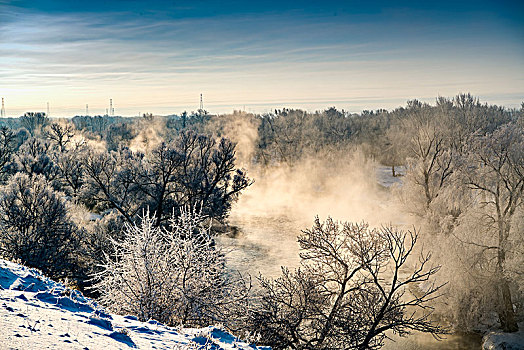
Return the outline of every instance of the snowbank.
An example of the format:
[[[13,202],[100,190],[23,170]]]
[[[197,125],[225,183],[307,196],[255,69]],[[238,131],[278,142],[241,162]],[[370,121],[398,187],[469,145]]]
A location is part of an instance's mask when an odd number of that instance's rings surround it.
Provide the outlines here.
[[[514,333],[492,332],[489,333],[483,337],[483,350],[524,350],[524,331],[520,330],[519,332]]]
[[[109,314],[94,301],[85,297],[78,291],[70,290],[42,275],[38,270],[29,268],[0,259],[0,348],[5,349],[122,349],[136,348],[141,349],[248,349],[253,350],[270,348],[251,345],[216,327],[208,327],[200,329],[188,329],[168,327],[153,320],[146,322],[139,322],[135,316],[122,316]]]

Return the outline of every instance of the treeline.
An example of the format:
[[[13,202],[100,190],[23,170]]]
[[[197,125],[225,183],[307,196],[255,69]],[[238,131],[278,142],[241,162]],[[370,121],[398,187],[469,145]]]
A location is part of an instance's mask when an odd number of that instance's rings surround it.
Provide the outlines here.
[[[200,326],[221,323],[253,340],[272,345],[275,349],[296,348],[318,349],[335,346],[363,349],[381,347],[387,330],[404,335],[416,330],[437,334],[446,333],[445,329],[428,320],[427,304],[439,292],[440,286],[433,287],[422,296],[403,302],[402,297],[407,287],[430,279],[439,269],[428,266],[429,256],[414,269],[412,275],[399,279],[383,275],[390,263],[395,262],[395,270],[400,271],[419,237],[416,232],[405,233],[392,228],[380,232],[346,222],[343,229],[330,219],[324,225],[319,222],[299,240],[304,251],[302,266],[295,274],[285,270],[282,278],[272,281],[259,277],[257,292],[253,292],[251,279],[229,269],[223,251],[215,242],[212,222],[226,219],[232,204],[253,181],[235,165],[236,144],[219,135],[231,135],[238,126],[256,125],[258,121],[239,122],[239,118],[268,118],[238,114],[221,118],[204,114],[159,119],[148,115],[134,121],[91,117],[76,117],[72,120],[49,120],[45,115],[28,113],[18,120],[18,129],[0,127],[1,142],[0,251],[2,257],[38,268],[51,277],[71,281],[114,311],[134,314],[144,321],[152,318],[171,325]],[[255,163],[261,151],[243,153],[252,156]],[[421,310],[419,318],[410,315],[410,309]],[[269,163],[285,161],[276,157]],[[379,290],[388,290],[387,297]]]
[[[176,132],[158,143],[147,152],[135,151],[126,146],[128,121],[121,123],[107,122],[101,133],[76,129],[78,124],[70,120],[49,120],[45,115],[28,113],[18,120],[20,128],[14,129],[4,126],[0,128],[0,180],[3,186],[0,198],[0,250],[4,258],[17,259],[28,265],[40,268],[51,277],[74,279],[83,288],[104,257],[102,253],[112,239],[117,238],[124,223],[133,224],[146,210],[153,217],[157,227],[167,225],[168,218],[179,213],[182,208],[201,209],[203,214],[210,219],[222,221],[226,218],[233,202],[251,182],[244,171],[235,167],[235,145],[227,139],[218,139],[188,131]]]
[[[205,325],[213,321],[262,336],[261,341],[277,348],[321,349],[331,344],[358,349],[381,347],[386,330],[405,335],[412,329],[438,334],[447,330],[433,323],[427,311],[433,308],[456,330],[477,331],[492,325],[493,315],[504,331],[516,331],[523,314],[524,151],[524,107],[518,110],[483,104],[467,93],[450,99],[438,98],[433,106],[414,100],[392,111],[381,110],[352,114],[332,108],[313,113],[285,108],[263,116],[239,112],[228,115],[211,115],[206,112],[159,117],[146,114],[139,118],[77,116],[71,119],[50,119],[39,113],[28,113],[17,119],[1,119],[0,138],[0,256],[39,268],[50,277],[71,280],[80,288],[122,311],[172,324]],[[267,169],[284,164],[292,167],[308,157],[330,157],[335,168],[340,155],[357,149],[381,164],[391,166],[393,177],[397,166],[407,167],[402,186],[396,189],[396,197],[421,231],[407,233],[390,227],[379,230],[348,223],[318,222],[300,237],[302,265],[295,273],[284,270],[281,278],[275,280],[259,279],[259,292],[252,294],[249,278],[227,271],[225,258],[214,240],[216,223],[226,223],[232,204],[253,181],[239,165]],[[424,255],[412,274],[404,279],[391,279],[385,271],[406,269],[407,258],[418,253],[417,240],[431,249],[436,267],[429,266],[430,255]],[[408,287],[421,289],[414,299],[404,297]],[[449,282],[443,297],[437,299],[445,282]],[[436,285],[428,286],[440,269]],[[413,309],[423,312],[414,318]]]

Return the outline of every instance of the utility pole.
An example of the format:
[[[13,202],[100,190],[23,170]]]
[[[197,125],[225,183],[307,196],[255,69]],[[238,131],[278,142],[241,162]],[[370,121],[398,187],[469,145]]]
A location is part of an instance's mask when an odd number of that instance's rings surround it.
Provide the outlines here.
[[[5,108],[4,102],[4,98],[2,96],[2,103],[0,113],[0,117],[4,118],[6,117]]]
[[[203,96],[201,92],[200,97],[200,108],[198,108],[202,111],[204,110],[203,103]]]
[[[109,113],[112,117],[114,114],[114,110],[112,106],[113,106],[112,99],[110,99],[110,102]]]
[[[86,116],[89,116],[89,111],[88,104],[86,104]]]
[[[49,112],[50,114],[49,106],[49,102],[47,102],[47,116],[49,119]]]

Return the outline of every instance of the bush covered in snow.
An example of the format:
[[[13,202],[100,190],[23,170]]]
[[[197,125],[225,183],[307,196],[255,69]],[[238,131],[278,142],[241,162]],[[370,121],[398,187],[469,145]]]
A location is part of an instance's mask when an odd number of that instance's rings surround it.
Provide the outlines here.
[[[203,223],[204,217],[197,211],[183,210],[179,217],[171,217],[169,229],[155,226],[153,216],[147,212],[142,215],[140,225],[126,225],[121,242],[113,240],[114,256],[106,254],[102,272],[95,275],[96,282],[95,289],[100,292],[102,302],[117,312],[135,314],[141,320],[155,319],[167,324],[206,325],[212,322],[227,322],[246,299],[250,286],[240,275],[233,276],[226,271],[225,257],[212,238],[209,227],[205,227]]]

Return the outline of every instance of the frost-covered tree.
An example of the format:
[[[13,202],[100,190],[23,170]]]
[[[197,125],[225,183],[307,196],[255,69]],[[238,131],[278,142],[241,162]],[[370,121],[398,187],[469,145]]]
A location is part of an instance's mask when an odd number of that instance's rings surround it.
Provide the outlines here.
[[[36,175],[32,177],[20,173],[14,175],[5,186],[1,188],[0,199],[0,253],[3,257],[11,260],[16,259],[29,266],[38,268],[51,277],[58,278],[72,276],[74,268],[72,253],[77,246],[76,228],[69,218],[65,203],[59,194],[54,191],[50,185],[42,175]]]
[[[102,211],[108,209],[114,209],[129,222],[133,222],[133,216],[137,214],[139,210],[139,199],[137,198],[136,191],[130,183],[129,176],[129,171],[125,171],[124,166],[127,158],[132,156],[129,150],[122,150],[118,152],[113,151],[109,152],[96,152],[92,150],[88,150],[81,158],[81,162],[85,177],[81,195],[83,201],[88,207],[93,208],[98,211]]]
[[[516,224],[514,220],[517,210],[524,205],[524,131],[513,122],[500,127],[493,133],[476,139],[471,145],[462,165],[461,178],[466,186],[471,190],[472,201],[470,210],[478,214],[478,223],[480,227],[475,231],[483,233],[479,236],[471,233],[466,236],[459,237],[461,242],[467,244],[478,253],[473,265],[480,266],[482,271],[490,273],[496,290],[493,294],[498,296],[497,310],[501,326],[504,331],[511,332],[517,331],[518,327],[511,295],[511,283],[506,266],[508,258],[512,258],[520,254],[515,249],[523,238],[522,232],[515,231],[511,228]],[[523,272],[521,267],[519,274]]]
[[[220,249],[216,246],[208,227],[203,226],[204,217],[198,211],[182,210],[180,216],[171,218],[169,228],[165,229],[154,224],[154,219],[146,212],[141,217],[141,222],[137,225],[126,224],[121,241],[112,240],[113,254],[106,254],[106,263],[102,266],[103,271],[95,275],[96,283],[95,288],[101,295],[101,301],[118,312],[135,314],[141,320],[155,319],[168,324],[199,325],[206,325],[212,322],[227,322],[231,315],[245,300],[251,286],[240,277],[236,277],[226,271],[225,258]]]
[[[375,349],[381,347],[389,331],[404,337],[412,331],[428,332],[436,335],[446,331],[433,323],[430,319],[432,309],[429,302],[438,297],[440,286],[431,283],[431,278],[440,268],[428,266],[430,255],[421,255],[417,264],[413,264],[408,260],[414,252],[417,236],[417,232],[402,232],[390,227],[379,229],[370,229],[366,224],[338,223],[329,218],[323,224],[317,219],[314,226],[299,236],[302,262],[295,274],[284,268],[282,276],[274,280],[260,278],[262,290],[258,306],[251,312],[250,321],[251,330],[259,333],[262,340],[276,349]]]
[[[114,252],[112,240],[121,240],[122,236],[122,231],[123,221],[122,217],[113,212],[108,214],[97,220],[90,220],[89,213],[85,213],[85,209],[80,205],[75,208],[81,213],[75,218],[78,226],[82,227],[81,238],[81,246],[78,252],[79,258],[84,268],[85,276],[83,283],[87,286],[91,286],[93,281],[88,277],[102,270],[101,266],[106,262],[105,257],[105,253],[109,256],[114,256]],[[86,288],[85,293],[93,291]]]
[[[15,141],[16,137],[12,130],[7,127],[3,126],[0,129],[0,182],[4,181],[7,174],[7,165],[9,164],[16,145],[15,146]]]
[[[419,193],[421,198],[415,202],[417,207],[411,211],[424,215],[429,210],[432,203],[441,193],[442,190],[447,184],[453,171],[453,165],[454,153],[448,146],[449,140],[442,126],[439,122],[436,114],[427,106],[417,104],[413,103],[409,109],[408,117],[402,120],[402,129],[406,140],[405,145],[409,148],[407,180],[420,189]]]
[[[58,174],[58,170],[52,158],[52,150],[50,149],[50,145],[47,141],[37,138],[31,137],[22,144],[15,156],[15,165],[18,172],[24,173],[30,176],[39,175],[43,175],[50,181],[54,181]]]
[[[81,160],[84,155],[87,151],[87,149],[85,145],[81,143],[75,144],[69,149],[65,150],[62,152],[53,152],[53,159],[57,172],[56,186],[60,188],[60,190],[73,198],[77,198],[81,193],[82,186],[84,185],[85,179],[84,173],[85,173],[84,165]]]
[[[449,290],[444,301],[445,316],[456,330],[467,331],[478,330],[487,325],[495,326],[497,313],[504,330],[516,329],[503,324],[515,324],[504,320],[519,318],[513,314],[513,306],[518,311],[521,304],[515,277],[523,274],[518,252],[522,238],[516,225],[518,213],[522,205],[521,178],[523,161],[521,156],[522,144],[522,127],[516,122],[503,126],[517,117],[516,112],[495,106],[483,105],[469,94],[461,94],[450,100],[439,97],[436,107],[419,109],[416,105],[406,110],[407,115],[401,121],[401,127],[406,127],[402,144],[411,145],[406,179],[399,191],[410,212],[416,213],[426,235],[423,239],[431,248],[444,270],[438,275],[449,281]]]
[[[74,127],[72,124],[66,123],[62,125],[58,123],[52,123],[44,129],[44,134],[45,138],[51,141],[55,145],[59,152],[65,152],[67,145],[71,142],[74,135]]]
[[[39,112],[27,112],[23,115],[19,119],[20,126],[28,130],[32,137],[38,136],[41,132],[42,128],[46,126],[49,122],[49,118],[45,113]]]

